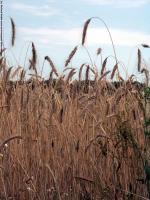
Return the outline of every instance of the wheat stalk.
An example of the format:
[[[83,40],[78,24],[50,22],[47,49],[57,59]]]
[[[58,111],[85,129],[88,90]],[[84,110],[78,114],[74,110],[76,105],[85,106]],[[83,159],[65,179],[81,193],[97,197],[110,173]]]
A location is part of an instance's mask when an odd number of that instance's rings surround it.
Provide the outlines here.
[[[76,69],[74,67],[69,73],[67,79],[66,78],[66,83],[69,83],[69,80],[73,77],[76,72]]]
[[[37,74],[36,66],[37,62],[37,54],[35,46],[33,42],[32,43],[32,59],[29,60],[30,64],[29,68],[30,70],[33,69],[36,73]]]
[[[138,51],[138,72],[140,72],[141,66],[141,59],[142,55],[141,57],[141,52],[139,48]]]
[[[82,39],[82,45],[86,44],[85,43],[86,36],[87,32],[87,29],[92,18],[88,19],[85,23],[83,28]]]
[[[11,38],[11,44],[13,47],[15,43],[16,33],[16,27],[14,22],[12,18],[10,18],[11,24],[12,33]]]
[[[45,60],[47,60],[48,61],[52,69],[52,70],[57,77],[59,76],[57,72],[56,68],[53,62],[48,55],[47,57],[46,55]]]
[[[105,70],[108,58],[109,57],[105,58],[105,60],[103,62],[101,72],[101,77],[103,75]]]
[[[91,66],[87,65],[86,74],[85,81],[87,82],[89,79],[89,75],[90,67]]]
[[[76,46],[71,52],[69,55],[69,56],[65,63],[65,66],[66,68],[75,54],[78,48],[78,46]]]
[[[116,64],[113,69],[113,70],[111,74],[111,78],[112,80],[114,76],[116,71],[118,68],[118,64]]]

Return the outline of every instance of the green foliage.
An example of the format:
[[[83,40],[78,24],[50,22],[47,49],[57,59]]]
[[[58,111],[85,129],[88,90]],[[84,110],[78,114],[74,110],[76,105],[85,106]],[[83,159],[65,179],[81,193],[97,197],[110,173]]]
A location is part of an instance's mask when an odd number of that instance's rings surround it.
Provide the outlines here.
[[[146,165],[144,169],[145,171],[146,177],[146,181],[150,181],[150,166]]]
[[[144,96],[145,98],[149,98],[150,96],[150,87],[145,87],[144,92]]]
[[[145,136],[146,136],[150,137],[150,131],[144,131]]]
[[[149,119],[145,119],[145,127],[146,127],[150,126],[150,117]]]

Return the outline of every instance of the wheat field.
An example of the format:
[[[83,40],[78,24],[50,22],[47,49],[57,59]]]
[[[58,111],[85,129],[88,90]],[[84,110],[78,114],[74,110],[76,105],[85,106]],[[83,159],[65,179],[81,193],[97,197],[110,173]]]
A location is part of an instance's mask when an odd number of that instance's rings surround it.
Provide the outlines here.
[[[31,78],[27,80],[25,71],[21,66],[12,68],[7,65],[7,61],[4,54],[5,49],[1,52],[0,65],[0,72],[1,76],[0,83],[0,200],[108,200],[112,199],[117,200],[138,200],[150,198],[150,154],[149,150],[150,144],[149,138],[150,134],[149,129],[150,122],[149,115],[149,101],[150,91],[148,85],[148,70],[142,67],[141,62],[142,58],[140,49],[138,49],[138,72],[145,75],[146,79],[146,83],[138,83],[132,74],[126,81],[122,78],[118,68],[119,64],[116,56],[116,63],[112,71],[107,71],[107,58],[103,60],[100,73],[93,66],[84,64],[80,67],[78,72],[69,65],[78,49],[77,45],[70,54],[64,65],[65,71],[69,71],[68,75],[62,76],[59,74],[55,65],[49,56],[45,56],[45,62],[48,62],[51,68],[51,72],[48,80],[44,80],[38,72],[36,67],[37,59],[37,53],[34,43],[31,44],[32,53],[29,63],[29,70],[34,72]],[[93,19],[88,19],[83,27],[82,44],[84,47],[89,23]],[[12,34],[11,41],[13,47],[15,44],[15,23],[11,17]],[[97,56],[101,55],[101,49],[97,49]],[[90,80],[90,74],[94,75],[94,80]],[[143,44],[143,48],[149,48],[147,44]],[[78,79],[73,79],[74,75],[77,75]],[[113,79],[117,79],[116,83]]]

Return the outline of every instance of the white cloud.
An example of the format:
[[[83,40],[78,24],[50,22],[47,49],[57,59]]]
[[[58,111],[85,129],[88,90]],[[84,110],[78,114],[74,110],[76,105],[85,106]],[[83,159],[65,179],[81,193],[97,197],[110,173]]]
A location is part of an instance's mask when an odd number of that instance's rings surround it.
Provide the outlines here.
[[[40,28],[31,28],[23,27],[19,29],[19,31],[24,39],[25,40],[35,41],[37,43],[41,45],[62,45],[66,46],[71,45],[78,45],[81,41],[81,37],[82,31],[80,28],[66,29],[60,29]],[[110,29],[115,45],[122,46],[134,46],[139,44],[144,43],[150,44],[150,34],[146,34],[146,33],[129,30],[115,29]],[[109,45],[111,44],[109,36],[105,28],[89,28],[87,34],[87,45],[98,45],[105,44]]]
[[[112,5],[118,7],[139,7],[144,5],[150,3],[150,0],[82,0],[91,4],[100,5]]]
[[[58,15],[60,12],[60,11],[56,9],[51,7],[48,5],[38,6],[40,7],[36,6],[27,4],[19,3],[14,3],[12,6],[13,9],[17,11],[24,12],[32,15],[39,16],[47,17],[48,16]]]

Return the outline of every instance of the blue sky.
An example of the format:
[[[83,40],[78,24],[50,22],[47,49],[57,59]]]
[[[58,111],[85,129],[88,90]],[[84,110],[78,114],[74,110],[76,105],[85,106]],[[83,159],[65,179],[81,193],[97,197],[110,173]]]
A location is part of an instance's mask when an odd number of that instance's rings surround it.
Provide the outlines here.
[[[4,2],[4,10],[5,17],[4,21],[5,29],[5,45],[8,49],[8,56],[10,65],[15,62],[15,64],[25,65],[24,57],[26,57],[26,53],[30,40],[34,42],[37,49],[39,60],[39,69],[41,68],[41,64],[44,56],[49,55],[53,60],[60,72],[64,67],[64,63],[70,51],[77,45],[81,43],[82,28],[85,21],[90,17],[97,16],[103,19],[109,27],[116,47],[117,57],[125,64],[125,68],[130,74],[136,72],[136,64],[137,44],[144,43],[150,44],[150,28],[149,24],[150,14],[150,0],[45,0],[41,1],[31,0],[8,0]],[[98,47],[102,47],[103,58],[113,54],[111,43],[107,32],[103,24],[99,20],[95,20],[90,24],[87,36],[87,41],[86,45],[91,54],[92,60],[96,59],[95,53]],[[15,48],[10,48],[10,32],[11,34],[9,18],[10,16],[14,19],[17,29],[17,39]],[[72,66],[78,68],[81,63],[89,61],[89,59],[84,49],[79,49],[79,51],[72,62]],[[146,49],[142,51],[147,63],[149,63],[150,50]],[[44,74],[47,75],[49,71],[48,66],[45,66]],[[111,60],[110,69],[114,63]],[[100,66],[99,60],[97,60],[97,65]],[[27,57],[30,56],[30,51],[27,55]]]

